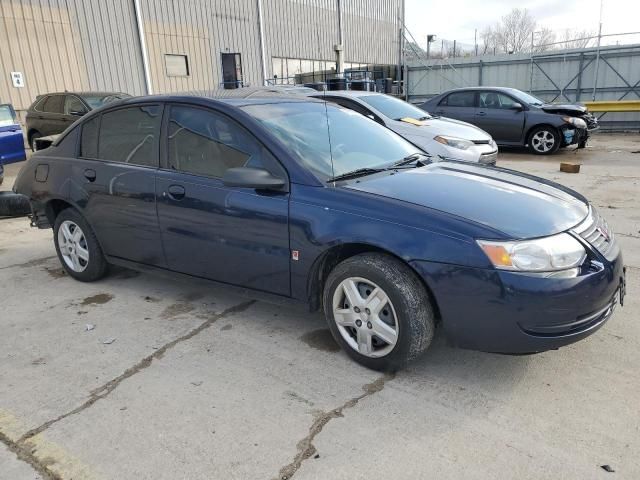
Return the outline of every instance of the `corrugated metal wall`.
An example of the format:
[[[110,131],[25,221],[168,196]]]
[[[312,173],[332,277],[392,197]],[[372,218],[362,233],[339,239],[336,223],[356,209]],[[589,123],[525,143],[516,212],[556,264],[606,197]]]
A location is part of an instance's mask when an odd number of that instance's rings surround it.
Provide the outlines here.
[[[25,110],[39,94],[55,91],[74,90],[124,91],[135,95],[146,93],[142,58],[133,0],[0,0],[0,60],[1,64],[0,101],[13,103],[17,110]],[[258,0],[140,0],[153,93],[215,88],[221,83],[221,52],[241,53],[244,84],[259,85],[263,82],[258,22]],[[267,78],[272,76],[272,57],[335,60],[333,46],[339,42],[337,0],[262,0]],[[398,60],[398,41],[402,0],[342,0],[344,61],[375,64],[395,64]],[[164,54],[187,54],[190,74],[184,77],[168,77],[165,68]],[[13,88],[10,75],[14,70],[24,73],[25,88]]]

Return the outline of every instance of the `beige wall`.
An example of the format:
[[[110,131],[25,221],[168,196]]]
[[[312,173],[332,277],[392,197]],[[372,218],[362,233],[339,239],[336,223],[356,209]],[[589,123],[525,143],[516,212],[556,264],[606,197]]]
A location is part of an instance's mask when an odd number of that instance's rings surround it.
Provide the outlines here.
[[[17,110],[27,109],[38,94],[55,91],[88,89],[86,69],[77,36],[73,32],[69,12],[65,9],[56,8],[18,1],[0,0],[0,42],[3,46],[0,50],[0,63],[2,67],[0,82],[0,101],[12,103]],[[23,73],[25,87],[17,88],[13,86],[10,74],[15,70]]]

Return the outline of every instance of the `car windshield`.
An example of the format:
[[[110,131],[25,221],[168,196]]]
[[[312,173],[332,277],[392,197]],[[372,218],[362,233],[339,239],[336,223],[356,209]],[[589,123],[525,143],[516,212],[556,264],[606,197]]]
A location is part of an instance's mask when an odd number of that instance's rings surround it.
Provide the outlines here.
[[[526,93],[519,90],[510,90],[510,94],[511,93],[524,103],[535,106],[540,106],[546,103],[548,103],[536,97]]]
[[[0,105],[0,127],[10,126],[17,124],[17,121],[12,110],[9,105]]]
[[[356,170],[368,168],[385,168],[410,155],[422,152],[401,137],[384,127],[351,110],[323,102],[283,102],[244,106],[244,110],[258,120],[296,155],[301,163],[310,170],[322,181]]]
[[[81,97],[89,104],[89,106],[93,109],[97,108],[105,104],[121,99],[130,97],[130,95],[123,93],[118,93],[116,94],[109,94],[97,95],[85,96]]]
[[[368,104],[380,112],[387,117],[392,119],[399,120],[405,118],[409,118],[417,120],[424,120],[432,117],[426,112],[406,102],[388,95],[382,94],[375,94],[373,95],[366,95],[358,97],[363,101]]]

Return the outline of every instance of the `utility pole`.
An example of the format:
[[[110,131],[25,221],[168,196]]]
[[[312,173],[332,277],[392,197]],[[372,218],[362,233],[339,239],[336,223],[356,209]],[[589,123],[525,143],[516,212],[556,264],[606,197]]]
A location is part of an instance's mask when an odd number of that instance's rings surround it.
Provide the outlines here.
[[[457,57],[456,56],[456,40],[454,40],[453,43],[453,58]]]
[[[593,89],[592,96],[592,101],[595,101],[596,97],[596,92],[599,72],[601,39],[602,35],[602,22],[603,4],[603,0],[600,0],[600,11],[599,26],[597,46],[596,57],[595,73]]]
[[[436,35],[427,35],[427,60],[431,59],[430,58],[430,47],[431,43],[435,41]]]
[[[474,38],[475,52],[475,56],[478,56],[478,51],[477,34],[477,27],[474,31]]]

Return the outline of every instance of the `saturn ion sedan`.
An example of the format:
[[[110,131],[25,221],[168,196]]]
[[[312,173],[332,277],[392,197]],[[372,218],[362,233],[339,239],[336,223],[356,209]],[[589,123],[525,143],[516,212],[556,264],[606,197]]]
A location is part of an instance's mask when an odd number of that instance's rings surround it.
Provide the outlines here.
[[[320,100],[289,96],[216,100],[207,96],[143,96],[116,102],[86,115],[63,133],[50,148],[34,153],[15,181],[15,191],[30,197],[33,226],[52,229],[59,261],[73,279],[92,282],[105,275],[110,264],[148,270],[170,271],[232,285],[270,299],[292,299],[323,310],[334,338],[353,359],[374,370],[398,369],[427,350],[438,327],[457,346],[506,353],[532,353],[558,348],[589,336],[601,327],[624,297],[624,270],[620,249],[603,216],[581,195],[552,182],[507,170],[458,162],[436,162],[394,132],[353,111]]]

